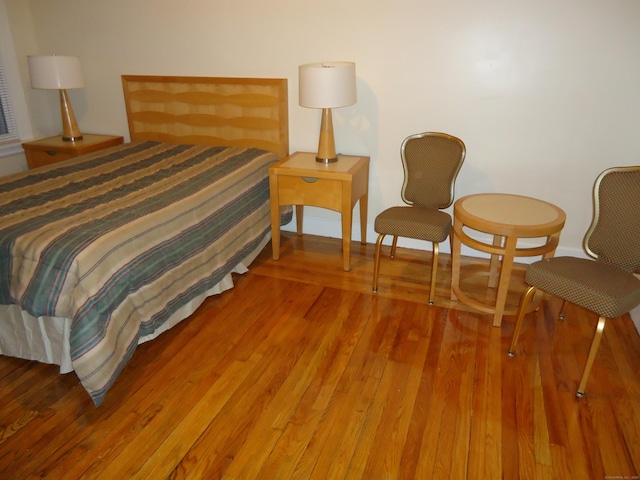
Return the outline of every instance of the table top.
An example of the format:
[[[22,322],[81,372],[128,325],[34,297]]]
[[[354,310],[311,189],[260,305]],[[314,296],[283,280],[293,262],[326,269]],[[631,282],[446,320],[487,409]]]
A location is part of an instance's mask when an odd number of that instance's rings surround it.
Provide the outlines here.
[[[466,196],[457,200],[454,205],[454,216],[471,228],[477,228],[488,233],[493,233],[506,235],[511,234],[522,236],[541,236],[556,232],[564,226],[566,215],[564,211],[555,205],[535,198],[512,194],[490,193],[484,193]]]
[[[281,175],[307,176],[321,178],[334,178],[349,177],[362,168],[369,165],[369,156],[347,155],[338,154],[338,162],[335,162],[326,164],[315,160],[317,154],[310,152],[295,152],[270,168],[270,172]]]

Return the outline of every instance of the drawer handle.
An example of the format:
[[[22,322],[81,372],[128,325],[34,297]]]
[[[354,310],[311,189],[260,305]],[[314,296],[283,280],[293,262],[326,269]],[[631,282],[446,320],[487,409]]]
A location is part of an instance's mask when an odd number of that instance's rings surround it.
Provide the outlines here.
[[[57,151],[53,151],[49,150],[51,151],[46,151],[47,154],[51,156],[56,156],[58,152]]]
[[[319,180],[315,177],[309,177],[301,176],[302,180],[308,183],[314,183]]]

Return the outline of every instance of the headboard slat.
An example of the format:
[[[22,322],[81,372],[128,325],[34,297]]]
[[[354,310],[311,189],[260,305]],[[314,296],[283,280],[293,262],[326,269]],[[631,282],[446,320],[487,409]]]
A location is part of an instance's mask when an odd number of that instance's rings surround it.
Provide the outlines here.
[[[286,79],[250,78],[150,76],[123,75],[122,80],[131,141],[144,140],[212,145],[254,147],[275,151],[281,159],[289,153],[288,128],[288,96]]]

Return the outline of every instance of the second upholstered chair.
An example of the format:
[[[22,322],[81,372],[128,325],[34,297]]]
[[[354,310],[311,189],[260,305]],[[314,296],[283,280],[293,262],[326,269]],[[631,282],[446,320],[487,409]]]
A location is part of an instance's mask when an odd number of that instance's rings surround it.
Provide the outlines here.
[[[573,257],[554,257],[535,262],[527,267],[525,281],[529,286],[522,295],[511,345],[509,349],[509,356],[514,356],[519,334],[528,304],[538,289],[564,299],[559,318],[564,318],[564,307],[568,301],[596,314],[599,318],[576,395],[580,397],[584,396],[586,384],[601,340],[606,320],[621,317],[640,303],[640,279],[633,274],[640,274],[640,166],[610,168],[601,173],[595,182],[593,193],[593,221],[584,238],[584,249],[592,259]]]
[[[402,199],[407,205],[388,208],[376,217],[374,229],[379,234],[376,244],[374,267],[373,292],[377,291],[380,260],[383,239],[388,235],[393,236],[390,257],[395,256],[398,237],[403,237],[424,240],[432,243],[433,249],[429,299],[429,304],[433,304],[438,262],[439,243],[447,239],[452,227],[451,215],[441,210],[450,206],[454,198],[454,184],[465,157],[466,151],[465,144],[458,138],[444,133],[428,132],[408,136],[401,145],[401,157],[404,170],[404,180],[401,193]]]

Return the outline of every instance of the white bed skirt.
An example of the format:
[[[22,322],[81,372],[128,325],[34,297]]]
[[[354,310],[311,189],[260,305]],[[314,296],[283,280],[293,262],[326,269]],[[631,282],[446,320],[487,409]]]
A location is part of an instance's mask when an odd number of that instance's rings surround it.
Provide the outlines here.
[[[0,355],[9,356],[51,364],[59,365],[61,374],[73,371],[70,354],[70,319],[58,317],[35,317],[22,310],[16,305],[0,305]],[[140,338],[138,344],[152,340],[190,316],[209,296],[216,295],[234,287],[232,273],[243,274],[248,271],[248,267],[270,240],[271,236],[269,233],[256,249],[252,252],[216,285],[203,294],[197,297],[177,311],[158,329],[152,333]]]

